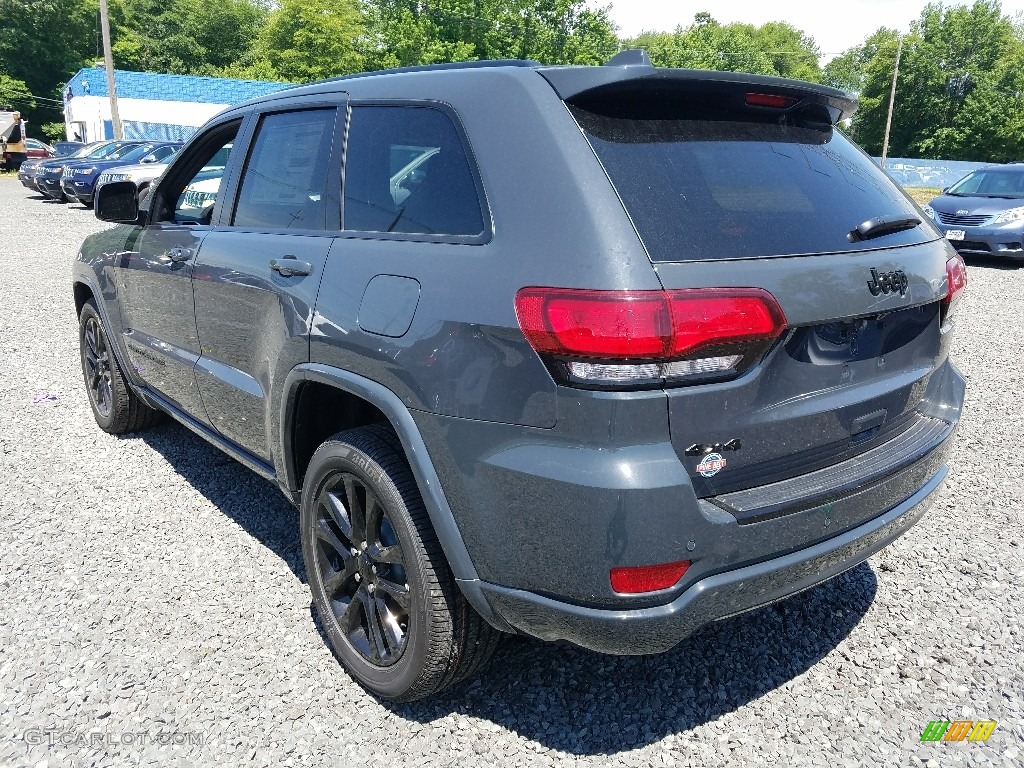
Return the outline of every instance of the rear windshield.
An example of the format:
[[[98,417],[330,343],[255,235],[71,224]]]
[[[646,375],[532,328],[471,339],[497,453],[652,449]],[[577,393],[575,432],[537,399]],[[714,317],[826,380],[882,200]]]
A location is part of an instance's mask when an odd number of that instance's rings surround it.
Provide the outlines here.
[[[817,123],[807,127],[732,119],[636,118],[621,113],[601,114],[570,105],[571,110],[606,169],[653,261],[678,261],[761,257],[839,252],[920,243],[937,237],[927,224],[862,242],[851,242],[846,236],[863,221],[895,213],[921,217],[913,205],[875,164],[835,128]]]

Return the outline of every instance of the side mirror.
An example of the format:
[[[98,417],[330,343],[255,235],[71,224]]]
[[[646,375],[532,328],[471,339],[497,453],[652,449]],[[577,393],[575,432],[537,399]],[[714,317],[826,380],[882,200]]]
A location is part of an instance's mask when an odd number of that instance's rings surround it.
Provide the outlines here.
[[[136,185],[130,181],[118,181],[102,185],[97,192],[94,203],[95,214],[98,219],[109,222],[120,223],[136,223],[139,219],[139,209]]]
[[[946,187],[941,190],[941,194],[945,194],[948,192],[949,188],[950,187]]]

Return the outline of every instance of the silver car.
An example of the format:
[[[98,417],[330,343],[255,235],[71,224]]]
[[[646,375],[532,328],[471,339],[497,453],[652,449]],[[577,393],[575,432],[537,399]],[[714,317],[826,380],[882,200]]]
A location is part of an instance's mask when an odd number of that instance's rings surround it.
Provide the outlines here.
[[[1024,162],[1007,165],[990,167],[974,171],[950,187],[923,208],[960,254],[1024,258]]]

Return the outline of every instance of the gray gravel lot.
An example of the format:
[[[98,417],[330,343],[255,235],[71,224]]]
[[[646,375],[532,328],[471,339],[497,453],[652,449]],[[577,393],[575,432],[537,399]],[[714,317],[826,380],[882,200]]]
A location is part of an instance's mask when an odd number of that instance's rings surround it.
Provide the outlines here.
[[[7,267],[0,304],[4,364],[0,369],[0,496],[4,531],[0,565],[0,766],[278,765],[780,765],[1024,765],[1024,682],[1021,615],[1024,464],[1024,270],[971,262],[968,295],[961,305],[955,357],[969,381],[968,402],[950,478],[922,524],[867,564],[781,604],[706,628],[664,656],[620,659],[521,639],[508,640],[482,675],[433,700],[409,705],[382,705],[359,689],[335,662],[311,617],[294,512],[276,489],[172,422],[140,437],[115,439],[95,427],[82,386],[69,268],[83,236],[103,226],[83,207],[42,201],[9,178],[0,178],[0,239]],[[919,743],[921,730],[934,719],[996,719],[999,724],[987,744]]]

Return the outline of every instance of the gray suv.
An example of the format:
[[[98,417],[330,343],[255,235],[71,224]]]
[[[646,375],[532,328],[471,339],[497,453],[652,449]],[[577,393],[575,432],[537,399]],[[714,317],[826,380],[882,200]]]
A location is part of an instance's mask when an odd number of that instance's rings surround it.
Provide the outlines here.
[[[311,597],[333,650],[354,678],[380,697],[405,701],[435,693],[484,665],[503,633],[517,633],[614,654],[661,653],[704,624],[779,600],[857,565],[917,523],[946,474],[947,453],[963,402],[964,381],[948,358],[953,315],[966,278],[963,262],[914,204],[834,125],[856,107],[844,92],[806,83],[741,74],[657,69],[640,53],[627,52],[603,67],[548,67],[526,61],[483,62],[372,73],[297,87],[228,109],[201,128],[157,182],[141,211],[131,182],[107,183],[95,203],[101,220],[126,223],[86,239],[73,276],[86,390],[101,429],[127,434],[169,415],[276,485],[295,503]],[[210,206],[197,216],[192,184],[202,185]],[[211,160],[230,145],[230,156],[212,171]]]

